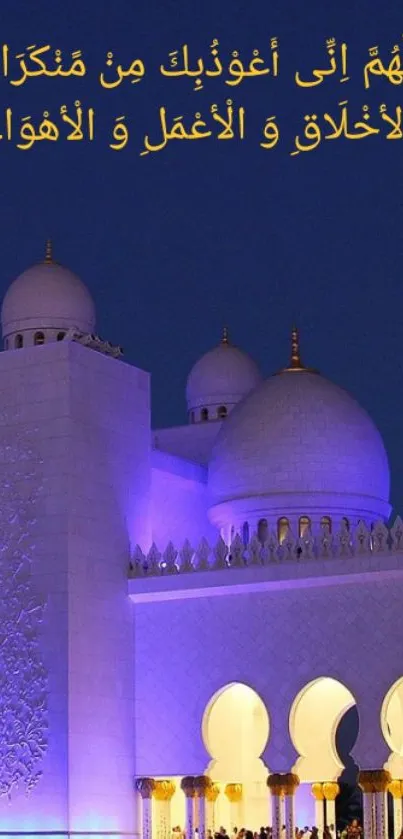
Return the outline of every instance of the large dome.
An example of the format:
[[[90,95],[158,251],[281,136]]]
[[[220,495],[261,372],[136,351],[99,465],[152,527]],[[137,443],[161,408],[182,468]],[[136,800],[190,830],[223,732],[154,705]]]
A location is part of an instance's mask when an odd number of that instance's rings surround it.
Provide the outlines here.
[[[219,526],[228,525],[228,515],[237,525],[250,509],[257,514],[282,515],[290,511],[300,515],[310,512],[346,515],[367,519],[378,519],[389,515],[389,488],[390,484],[388,460],[380,434],[369,416],[348,393],[316,373],[301,369],[290,369],[268,379],[238,406],[221,429],[214,446],[209,467],[209,489],[213,507],[212,518]]]
[[[75,328],[82,333],[93,333],[95,328],[95,308],[88,290],[79,278],[69,270],[54,262],[49,255],[45,261],[27,269],[11,284],[4,298],[1,313],[3,338],[16,333],[22,333],[33,330],[64,329]]]
[[[220,344],[208,352],[196,362],[188,377],[186,392],[188,411],[224,407],[231,408],[241,400],[261,382],[261,376],[255,362],[245,353],[229,342],[226,330],[224,330],[223,338]]]

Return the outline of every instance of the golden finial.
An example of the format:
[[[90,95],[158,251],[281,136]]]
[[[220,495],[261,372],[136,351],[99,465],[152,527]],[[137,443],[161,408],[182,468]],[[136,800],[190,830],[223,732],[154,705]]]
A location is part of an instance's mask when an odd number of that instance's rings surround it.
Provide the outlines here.
[[[224,326],[223,331],[221,342],[223,345],[227,345],[229,344],[228,327]]]
[[[290,365],[278,372],[282,373],[284,372],[303,371],[313,373],[319,372],[311,368],[307,368],[301,361],[300,351],[299,334],[298,330],[295,326],[292,328],[291,339],[291,356]]]
[[[52,247],[52,243],[51,239],[48,239],[46,243],[45,260],[43,261],[47,264],[51,264],[54,262],[53,258]]]
[[[290,367],[293,369],[304,369],[301,363],[299,341],[299,334],[297,328],[294,326],[292,330],[291,343],[291,358]]]

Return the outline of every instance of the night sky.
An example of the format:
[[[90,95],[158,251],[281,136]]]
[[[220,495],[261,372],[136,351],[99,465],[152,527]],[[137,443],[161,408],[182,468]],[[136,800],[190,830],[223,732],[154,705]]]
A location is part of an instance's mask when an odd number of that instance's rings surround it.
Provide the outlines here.
[[[392,86],[386,78],[374,78],[369,92],[364,90],[362,69],[371,46],[379,45],[386,61],[394,44],[403,44],[402,2],[305,0],[199,0],[64,0],[1,0],[1,43],[9,44],[11,58],[33,44],[50,44],[67,55],[81,48],[89,70],[86,79],[29,79],[18,89],[0,76],[0,123],[6,106],[12,108],[16,119],[29,115],[38,119],[46,107],[56,117],[61,105],[80,99],[82,106],[95,108],[97,133],[94,143],[42,143],[28,151],[17,150],[13,143],[0,142],[2,255],[1,294],[17,274],[43,256],[46,237],[53,238],[55,258],[78,273],[89,287],[97,303],[99,335],[124,347],[126,360],[152,372],[154,426],[167,426],[185,422],[185,381],[192,364],[218,341],[225,323],[233,341],[252,355],[266,376],[288,362],[290,330],[294,320],[300,328],[303,360],[352,392],[375,420],[385,440],[392,467],[392,502],[403,513],[403,480],[401,434],[403,410],[403,368],[401,354],[403,323],[403,238],[402,175],[403,141],[387,141],[384,136],[324,142],[314,151],[291,157],[295,134],[302,134],[304,114],[339,113],[338,102],[347,99],[356,120],[367,103],[377,125],[379,105],[386,103],[392,112],[403,100],[403,86]],[[280,76],[245,80],[232,90],[220,79],[206,80],[202,91],[195,92],[190,78],[164,79],[157,69],[168,62],[168,53],[188,43],[192,56],[209,58],[209,45],[217,37],[224,65],[236,48],[248,62],[254,48],[269,58],[271,36],[279,38]],[[229,95],[246,110],[247,135],[244,141],[173,142],[157,154],[140,157],[144,134],[158,136],[158,108],[164,104],[171,116],[208,112],[212,103],[223,105]],[[338,73],[313,89],[298,90],[293,79],[297,69],[308,78],[314,67],[328,67],[325,38],[348,43],[350,81],[341,85]],[[138,55],[146,63],[146,77],[137,85],[126,82],[114,90],[103,90],[98,81],[108,49],[126,66]],[[131,139],[125,150],[115,153],[108,146],[113,118],[125,114]],[[260,148],[262,126],[269,115],[277,115],[281,142],[270,152]]]

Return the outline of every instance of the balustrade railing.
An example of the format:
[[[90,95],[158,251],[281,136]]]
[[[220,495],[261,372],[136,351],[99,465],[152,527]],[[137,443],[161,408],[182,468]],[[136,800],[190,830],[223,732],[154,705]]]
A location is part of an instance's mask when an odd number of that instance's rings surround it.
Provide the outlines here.
[[[238,533],[228,548],[221,536],[213,547],[203,538],[196,549],[187,539],[179,550],[170,542],[162,553],[154,543],[146,554],[137,545],[130,562],[129,577],[153,576],[225,569],[238,569],[248,567],[258,567],[284,562],[302,562],[340,558],[344,560],[353,557],[378,554],[403,553],[403,522],[398,516],[392,527],[387,527],[382,521],[369,528],[362,521],[355,527],[349,527],[343,522],[337,532],[332,533],[328,526],[321,527],[320,532],[315,534],[309,529],[300,538],[295,538],[290,529],[280,542],[275,533],[268,533],[266,541],[262,542],[256,535],[245,545]]]

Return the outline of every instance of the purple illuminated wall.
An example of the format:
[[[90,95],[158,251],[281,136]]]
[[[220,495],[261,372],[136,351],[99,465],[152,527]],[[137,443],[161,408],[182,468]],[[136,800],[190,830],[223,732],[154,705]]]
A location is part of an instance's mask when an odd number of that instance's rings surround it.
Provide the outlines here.
[[[185,539],[189,539],[196,549],[203,537],[214,540],[217,536],[217,531],[209,522],[207,514],[207,479],[206,470],[198,465],[158,451],[154,451],[152,459],[152,539],[162,551],[170,541],[181,547]]]
[[[403,675],[399,627],[403,589],[403,573],[378,570],[372,574],[373,579],[361,582],[332,584],[325,577],[319,587],[313,579],[312,585],[269,591],[186,598],[162,602],[137,603],[134,608],[136,641],[136,672],[143,674],[136,684],[136,773],[142,775],[202,774],[210,760],[202,741],[201,724],[206,704],[220,688],[233,682],[242,682],[252,687],[262,698],[270,715],[271,733],[263,758],[272,771],[289,772],[297,757],[289,735],[288,720],[293,701],[304,686],[319,676],[332,676],[345,684],[356,700],[360,719],[360,731],[353,755],[361,768],[382,767],[389,752],[381,732],[380,712],[383,699],[394,682]],[[243,570],[235,569],[225,573],[241,575]]]
[[[2,651],[2,673],[15,659],[19,661],[13,698],[11,685],[2,695],[2,719],[5,710],[12,721],[13,703],[26,703],[16,711],[20,720],[38,722],[32,737],[35,760],[23,748],[2,757],[0,773],[3,794],[11,778],[10,801],[5,794],[0,796],[0,831],[70,831],[135,831],[133,783],[134,765],[134,660],[131,605],[127,598],[127,569],[131,546],[149,539],[150,424],[148,376],[141,371],[72,343],[60,343],[0,354],[0,451],[2,550],[0,558],[3,599],[0,620],[3,633],[19,605],[23,615],[23,633],[15,628]],[[26,796],[27,783],[38,771],[42,774]],[[24,777],[17,788],[18,760]],[[8,750],[3,721],[2,748]],[[42,699],[43,714],[37,712],[38,697]],[[29,657],[23,655],[24,632]],[[8,596],[14,589],[15,609]]]

